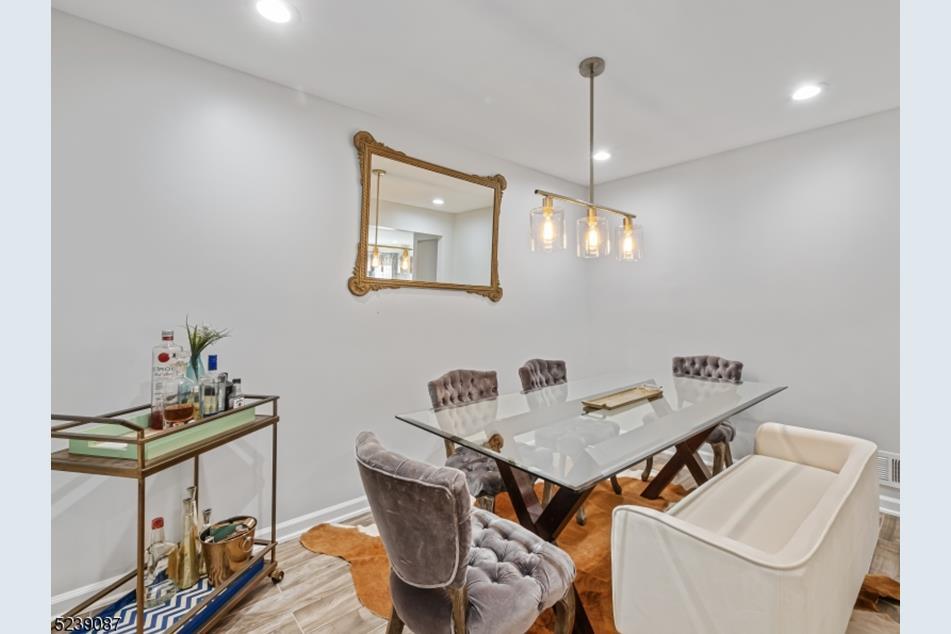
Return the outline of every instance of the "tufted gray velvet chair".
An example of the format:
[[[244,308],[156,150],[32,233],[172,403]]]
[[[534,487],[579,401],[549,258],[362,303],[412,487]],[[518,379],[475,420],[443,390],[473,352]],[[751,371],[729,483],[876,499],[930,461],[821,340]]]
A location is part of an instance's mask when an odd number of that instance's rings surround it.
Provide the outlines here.
[[[368,501],[392,568],[389,581],[393,607],[387,634],[400,634],[404,623],[416,634],[470,633],[475,634],[520,634],[528,630],[542,611],[554,606],[556,614],[556,633],[565,634],[573,628],[575,597],[572,583],[576,572],[571,558],[563,551],[516,524],[470,505],[466,476],[456,469],[423,464],[384,449],[373,434],[365,431],[356,438],[356,460]]]
[[[732,361],[716,356],[702,355],[687,357],[672,357],[672,367],[674,376],[680,376],[722,381],[727,381],[740,384],[742,377],[743,363],[738,361]]]
[[[547,387],[567,383],[566,361],[560,360],[532,359],[525,362],[518,370],[523,392],[527,393]],[[550,500],[552,491],[552,484],[545,481],[543,491],[543,504],[547,504]],[[586,521],[586,514],[583,504],[576,513],[577,524],[584,525]],[[611,476],[610,481],[615,494],[621,495],[622,490],[616,476]],[[594,424],[590,424],[590,431],[596,437],[599,432]],[[551,439],[549,446],[555,447],[555,439]],[[545,432],[539,432],[540,439],[545,437]],[[616,428],[613,435],[617,435]]]
[[[707,355],[672,358],[673,376],[737,383],[742,381],[743,362],[731,361],[717,356]],[[714,475],[733,464],[732,452],[729,445],[735,437],[735,429],[729,421],[724,421],[711,432],[706,441],[712,447],[714,454],[714,463],[712,471]],[[653,466],[653,459],[648,458],[641,480],[648,480]]]
[[[531,359],[518,369],[518,374],[521,382],[523,393],[549,386],[566,383],[566,362],[558,360]]]
[[[433,408],[437,410],[469,404],[498,397],[497,372],[459,369],[450,371],[428,383],[428,388]],[[450,441],[446,440],[447,465],[465,472],[470,492],[476,498],[479,505],[487,510],[493,510],[495,496],[505,488],[495,460],[466,447],[457,447]]]

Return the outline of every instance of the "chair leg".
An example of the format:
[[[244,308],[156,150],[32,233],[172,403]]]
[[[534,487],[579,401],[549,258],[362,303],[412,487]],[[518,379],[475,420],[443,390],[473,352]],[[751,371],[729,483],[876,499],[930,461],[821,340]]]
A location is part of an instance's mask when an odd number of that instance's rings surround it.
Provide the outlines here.
[[[724,442],[724,448],[725,466],[729,467],[733,465],[733,460],[731,446],[729,442]]]
[[[578,525],[584,526],[586,522],[586,514],[585,507],[582,505],[578,510],[576,514],[576,521]]]
[[[622,489],[616,475],[615,476],[611,476],[610,481],[613,490],[616,495],[622,495]]]
[[[641,477],[642,481],[649,481],[653,468],[653,457],[648,457],[645,463],[645,467],[642,473]]]
[[[572,631],[574,624],[576,607],[575,602],[575,593],[573,588],[570,588],[565,597],[554,606],[555,618],[554,634],[567,634]]]
[[[547,506],[551,498],[552,490],[553,486],[551,482],[545,481],[543,485],[543,496],[542,500],[543,506]]]
[[[386,630],[386,634],[401,634],[404,628],[404,624],[397,612],[395,607],[392,607],[391,616]]]
[[[725,443],[720,442],[712,444],[714,456],[712,474],[715,475],[723,471],[725,462],[725,454],[724,447]]]
[[[452,607],[452,634],[466,634],[467,628],[467,616],[468,600],[466,588],[467,587],[463,586],[459,588],[448,588],[451,599]]]

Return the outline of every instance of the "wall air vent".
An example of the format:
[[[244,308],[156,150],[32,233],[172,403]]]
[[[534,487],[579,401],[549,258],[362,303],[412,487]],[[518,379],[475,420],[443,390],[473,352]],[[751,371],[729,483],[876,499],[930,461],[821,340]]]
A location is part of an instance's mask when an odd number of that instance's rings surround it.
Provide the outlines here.
[[[876,456],[880,484],[896,488],[900,488],[900,458],[899,454],[883,451],[879,451]]]

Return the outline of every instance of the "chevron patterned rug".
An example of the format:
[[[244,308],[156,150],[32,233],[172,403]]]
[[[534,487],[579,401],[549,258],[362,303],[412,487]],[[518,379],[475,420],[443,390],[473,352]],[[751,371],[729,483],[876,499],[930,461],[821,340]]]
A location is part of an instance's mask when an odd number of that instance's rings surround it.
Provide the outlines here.
[[[180,591],[167,603],[146,609],[144,615],[144,634],[157,634],[167,630],[214,590],[209,583],[207,577],[203,577],[197,584],[188,589]],[[103,629],[89,631],[89,634],[136,634],[136,608],[133,590],[111,607],[97,615],[104,618]],[[178,631],[182,634],[189,634],[198,630],[204,622],[214,614],[215,610],[232,596],[263,568],[264,561],[260,560],[248,568],[244,573]]]

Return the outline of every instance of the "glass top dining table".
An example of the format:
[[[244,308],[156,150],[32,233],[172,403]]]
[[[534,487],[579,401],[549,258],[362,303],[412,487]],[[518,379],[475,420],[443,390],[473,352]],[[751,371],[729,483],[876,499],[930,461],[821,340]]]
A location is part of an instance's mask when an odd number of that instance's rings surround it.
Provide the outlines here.
[[[747,381],[738,384],[675,376],[669,371],[661,373],[626,372],[570,381],[528,392],[502,394],[495,398],[464,405],[399,414],[396,418],[438,436],[479,452],[543,480],[577,491],[586,489],[700,433],[784,390],[786,386]],[[662,396],[629,404],[609,410],[592,410],[582,403],[637,385],[656,385],[663,388]],[[485,446],[492,438],[495,449]]]

